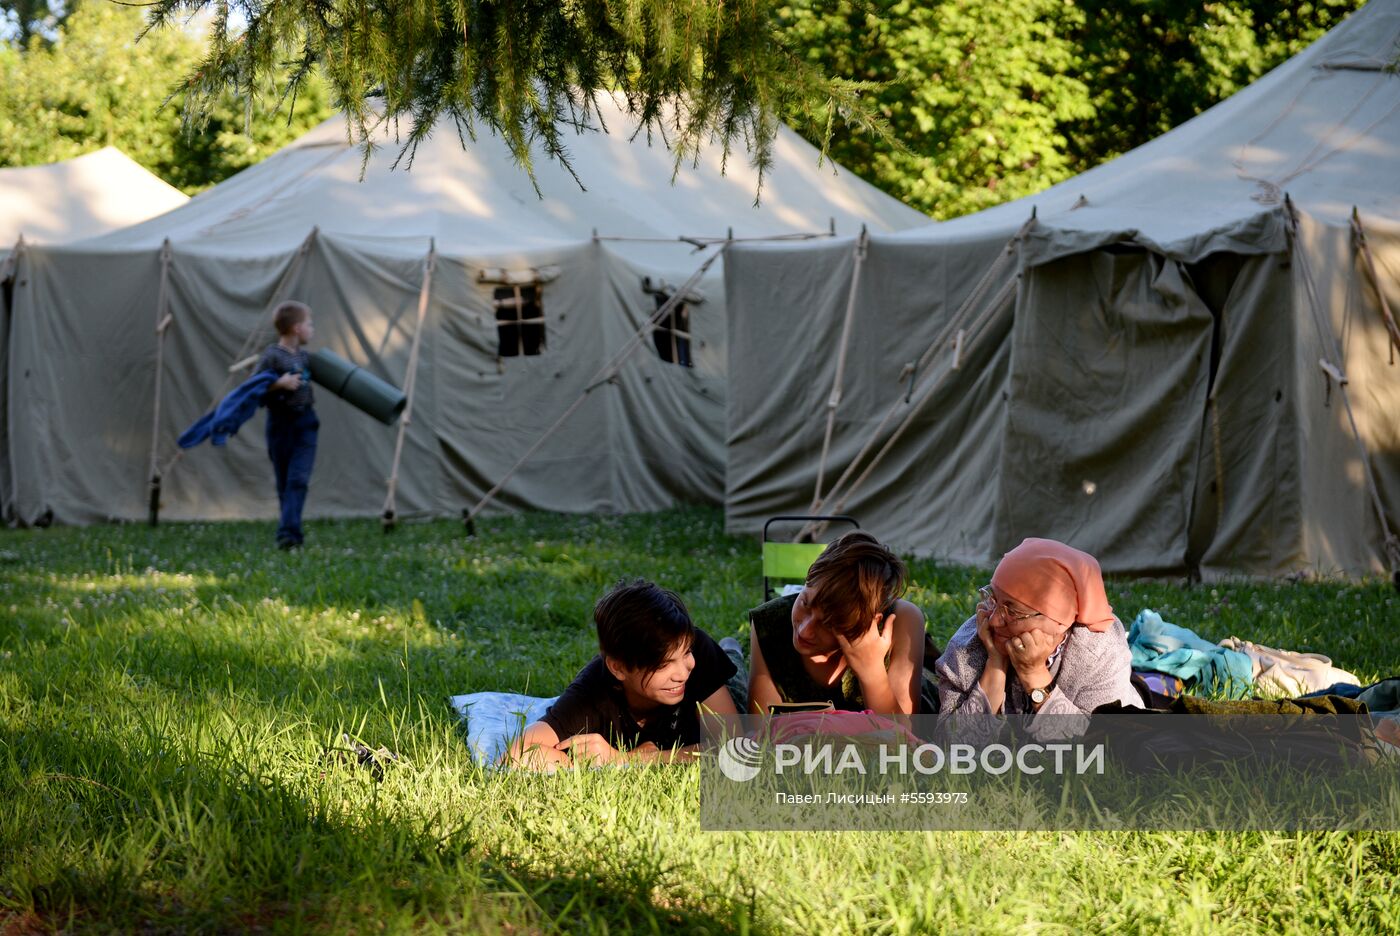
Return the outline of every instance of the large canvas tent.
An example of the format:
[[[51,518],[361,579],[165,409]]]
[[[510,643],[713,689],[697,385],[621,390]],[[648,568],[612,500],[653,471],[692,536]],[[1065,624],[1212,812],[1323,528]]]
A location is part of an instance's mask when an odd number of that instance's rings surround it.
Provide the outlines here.
[[[956,220],[900,233],[801,245],[738,245],[728,255],[729,397],[727,520],[731,531],[753,531],[773,513],[846,510],[900,547],[956,561],[988,565],[1026,536],[1053,536],[1095,553],[1110,571],[1155,574],[1367,574],[1397,567],[1394,534],[1400,524],[1400,337],[1386,318],[1400,311],[1400,47],[1400,0],[1373,0],[1332,32],[1257,83],[1159,139],[1038,195]]]
[[[446,124],[418,148],[410,169],[392,167],[400,151],[389,127],[366,166],[338,117],[174,212],[80,244],[26,249],[19,254],[10,356],[7,515],[12,523],[90,522],[147,517],[149,484],[157,477],[161,517],[218,519],[274,515],[275,501],[258,420],[223,450],[174,448],[178,433],[248,372],[234,367],[272,339],[268,313],[283,298],[306,300],[315,310],[316,342],[412,392],[411,421],[402,437],[320,390],[322,432],[308,515],[458,514],[533,452],[496,499],[501,506],[576,511],[654,510],[679,501],[722,502],[726,338],[720,263],[692,275],[729,237],[823,236],[867,226],[886,232],[928,220],[819,158],[796,134],[782,130],[758,206],[755,172],[735,158],[723,174],[715,148],[678,171],[662,142],[635,133],[616,102],[604,99],[600,117],[611,133],[583,133],[570,143],[571,163],[585,187],[543,156],[535,164],[539,194],[499,140],[487,134],[465,142]],[[580,398],[569,419],[535,448],[563,411]],[[647,323],[682,285],[654,331]]]
[[[10,489],[9,465],[6,456],[6,397],[10,304],[14,286],[15,244],[61,244],[96,236],[143,221],[184,204],[188,197],[145,169],[113,146],[71,159],[40,166],[0,168],[0,516]]]

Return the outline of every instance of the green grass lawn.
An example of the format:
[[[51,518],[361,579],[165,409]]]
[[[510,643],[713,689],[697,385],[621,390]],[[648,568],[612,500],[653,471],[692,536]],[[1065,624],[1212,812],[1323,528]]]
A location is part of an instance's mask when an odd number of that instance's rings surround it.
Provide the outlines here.
[[[1400,834],[1031,833],[702,833],[695,767],[569,771],[546,777],[475,768],[445,697],[486,688],[554,695],[594,653],[590,606],[607,585],[624,576],[648,576],[682,593],[699,625],[716,637],[743,632],[744,611],[760,597],[756,542],[725,536],[717,510],[685,510],[632,518],[528,516],[486,522],[472,539],[454,522],[408,525],[385,537],[374,522],[311,523],[308,548],[289,555],[272,550],[270,524],[131,526],[0,533],[0,931],[352,931],[879,933],[931,932],[1380,932],[1400,930]],[[1125,621],[1148,606],[1212,639],[1235,635],[1275,646],[1324,652],[1365,680],[1400,672],[1400,601],[1387,583],[1182,586],[1178,583],[1110,581],[1110,598]],[[913,593],[941,644],[969,613],[986,572],[913,563]],[[345,734],[403,755],[381,781],[324,753]]]

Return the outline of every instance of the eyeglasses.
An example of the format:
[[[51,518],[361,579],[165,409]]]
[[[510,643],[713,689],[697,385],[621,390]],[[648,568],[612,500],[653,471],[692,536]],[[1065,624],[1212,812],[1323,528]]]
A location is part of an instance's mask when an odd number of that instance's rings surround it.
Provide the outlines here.
[[[1013,610],[1004,603],[998,600],[995,593],[990,585],[984,585],[978,589],[979,595],[989,604],[991,613],[995,614],[999,609],[1010,623],[1017,623],[1034,617],[1041,616],[1040,612],[1033,611],[1025,612]]]

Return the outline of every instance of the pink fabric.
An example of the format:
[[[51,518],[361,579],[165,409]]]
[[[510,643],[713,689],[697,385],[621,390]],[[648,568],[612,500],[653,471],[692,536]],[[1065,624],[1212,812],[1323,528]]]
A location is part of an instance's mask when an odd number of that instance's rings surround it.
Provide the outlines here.
[[[992,577],[992,583],[1001,593],[1038,612],[1053,623],[1054,627],[1048,628],[1038,619],[1033,623],[1018,625],[1013,629],[1023,632],[1037,627],[1053,634],[1062,634],[1077,622],[1095,633],[1108,630],[1115,620],[1112,608],[1107,598],[1099,564],[1095,558],[1084,552],[1054,540],[1027,537],[1021,544],[1004,555]]]
[[[920,742],[905,726],[889,717],[866,710],[862,712],[838,711],[790,713],[773,716],[770,723],[771,740],[776,743],[791,743],[801,738],[812,736],[840,736],[854,738],[864,737],[872,741],[903,741],[916,745]]]

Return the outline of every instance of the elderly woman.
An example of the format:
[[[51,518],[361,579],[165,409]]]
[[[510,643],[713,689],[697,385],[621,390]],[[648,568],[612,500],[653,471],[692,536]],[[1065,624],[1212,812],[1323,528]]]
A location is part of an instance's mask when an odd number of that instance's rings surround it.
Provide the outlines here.
[[[954,635],[935,666],[942,712],[1009,714],[1086,714],[1111,701],[1141,707],[1141,698],[1131,683],[1131,655],[1123,626],[1114,615],[1106,595],[1099,564],[1091,555],[1053,540],[1028,538],[1002,558],[974,614]]]

